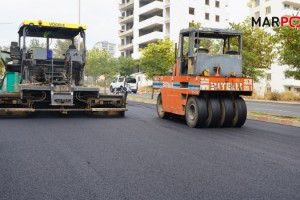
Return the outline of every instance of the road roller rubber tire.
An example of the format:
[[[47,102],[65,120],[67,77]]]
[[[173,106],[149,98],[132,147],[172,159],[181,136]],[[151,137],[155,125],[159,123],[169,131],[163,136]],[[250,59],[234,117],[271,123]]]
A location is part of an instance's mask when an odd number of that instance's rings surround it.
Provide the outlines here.
[[[234,115],[234,117],[232,121],[232,127],[242,127],[244,124],[246,120],[247,116],[247,107],[245,102],[242,97],[238,97],[234,99],[233,98]]]
[[[234,112],[233,103],[231,99],[226,97],[219,99],[221,108],[221,115],[219,127],[230,127],[232,126],[232,122],[234,117]]]
[[[168,119],[170,115],[170,114],[166,112],[163,110],[162,101],[161,93],[160,93],[157,98],[157,103],[156,105],[158,117],[164,119]]]
[[[188,99],[185,112],[185,117],[187,125],[192,128],[199,127],[204,127],[207,118],[207,114],[206,101],[205,102],[204,98],[200,98],[192,96]]]
[[[218,98],[217,98],[212,97],[207,99],[207,103],[208,117],[206,121],[206,127],[219,127],[221,114],[221,108],[220,103]]]

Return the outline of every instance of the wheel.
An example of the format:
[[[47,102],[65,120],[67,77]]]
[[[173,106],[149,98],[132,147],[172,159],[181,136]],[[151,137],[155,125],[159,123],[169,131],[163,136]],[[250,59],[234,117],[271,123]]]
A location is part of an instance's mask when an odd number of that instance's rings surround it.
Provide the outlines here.
[[[164,118],[165,119],[169,118],[170,114],[164,111],[163,109],[162,100],[161,93],[160,93],[157,98],[157,105],[156,103],[158,117],[160,118]]]
[[[193,96],[189,98],[186,106],[185,115],[186,122],[188,126],[193,128],[197,127],[201,127],[205,126],[205,124],[207,117],[207,112],[206,103],[204,99],[202,98],[198,98]]]
[[[205,124],[206,127],[219,127],[220,123],[221,115],[221,108],[219,100],[216,98],[208,98],[207,101],[208,116],[206,121]]]
[[[242,127],[244,124],[246,120],[247,116],[247,109],[245,101],[240,97],[238,97],[233,100],[234,116],[233,120],[232,121],[232,127]]]
[[[126,88],[122,86],[120,86],[119,92],[121,93],[125,93],[126,92]]]
[[[120,113],[119,111],[118,117],[122,117],[120,118],[125,117],[125,111],[121,111]]]
[[[134,94],[138,93],[136,92],[138,91],[133,91]]]
[[[234,118],[234,114],[233,103],[231,99],[226,97],[219,99],[221,108],[220,122],[219,126],[227,127],[231,127],[233,118]]]
[[[110,87],[110,92],[113,93],[114,91],[114,89],[111,85]]]

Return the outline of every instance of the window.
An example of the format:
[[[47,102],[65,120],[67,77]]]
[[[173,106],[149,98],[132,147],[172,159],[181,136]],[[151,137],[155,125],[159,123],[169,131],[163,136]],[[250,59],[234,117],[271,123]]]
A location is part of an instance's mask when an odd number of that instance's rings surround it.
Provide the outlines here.
[[[256,7],[260,5],[260,0],[255,0],[255,5]]]
[[[255,17],[256,19],[260,17],[260,12],[256,12],[255,15]]]
[[[189,7],[189,13],[190,15],[194,15],[195,9],[191,7]]]
[[[215,16],[215,21],[218,22],[220,21],[220,16],[218,15]]]
[[[266,15],[271,13],[271,7],[269,6],[265,8]]]
[[[209,13],[205,13],[205,19],[208,20],[209,20]]]
[[[298,11],[300,9],[298,7],[294,7],[294,10]]]
[[[267,80],[270,81],[271,79],[271,73],[267,73]]]
[[[209,0],[205,0],[205,5],[209,5]]]
[[[215,7],[219,8],[220,6],[220,2],[218,1],[215,2]]]
[[[136,83],[137,82],[135,78],[129,78],[125,81],[128,83]]]
[[[289,4],[284,4],[284,8],[288,8],[286,9],[290,8],[290,5]]]

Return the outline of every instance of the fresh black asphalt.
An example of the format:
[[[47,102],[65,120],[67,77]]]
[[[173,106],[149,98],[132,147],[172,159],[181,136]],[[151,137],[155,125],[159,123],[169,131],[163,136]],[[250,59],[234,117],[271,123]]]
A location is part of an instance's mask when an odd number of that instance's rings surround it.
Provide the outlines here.
[[[154,105],[141,103],[129,102],[128,111],[125,118],[94,118],[77,116],[65,117],[53,115],[43,115],[29,118],[7,119],[0,119],[0,200],[15,200],[80,199],[84,200],[95,199],[149,199],[153,200],[166,199],[174,200],[199,199],[300,199],[300,128],[248,120],[243,128],[194,129],[188,128],[182,121],[163,120],[157,118]]]

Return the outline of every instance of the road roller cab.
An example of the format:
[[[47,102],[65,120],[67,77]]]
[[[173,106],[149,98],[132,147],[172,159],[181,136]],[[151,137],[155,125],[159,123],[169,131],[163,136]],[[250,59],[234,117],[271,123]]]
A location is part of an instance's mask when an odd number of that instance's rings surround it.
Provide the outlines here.
[[[159,118],[167,118],[172,115],[178,115],[185,116],[187,124],[191,127],[241,127],[245,122],[247,114],[247,110],[246,105],[241,95],[249,96],[252,95],[253,85],[253,78],[243,77],[242,70],[242,32],[237,30],[210,29],[206,28],[189,28],[181,31],[179,39],[178,50],[176,53],[176,63],[173,70],[172,76],[157,76],[153,78],[153,87],[161,89],[157,101],[157,110]]]

